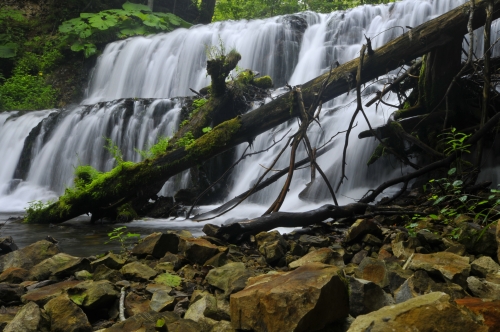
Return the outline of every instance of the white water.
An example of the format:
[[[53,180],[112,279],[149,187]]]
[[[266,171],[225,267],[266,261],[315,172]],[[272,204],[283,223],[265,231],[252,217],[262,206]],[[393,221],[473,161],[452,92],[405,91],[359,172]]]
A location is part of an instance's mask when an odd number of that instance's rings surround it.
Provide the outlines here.
[[[6,121],[14,112],[0,114],[0,155],[3,159],[0,165],[0,211],[19,211],[31,200],[54,198],[72,184],[74,166],[81,164],[89,164],[104,172],[113,166],[113,158],[102,148],[105,144],[104,137],[109,137],[120,147],[126,160],[138,161],[141,157],[133,149],[143,149],[160,135],[170,136],[177,129],[181,100],[159,99],[145,106],[143,100],[136,101],[132,107],[126,108],[121,98],[168,98],[191,95],[189,88],[200,89],[209,83],[205,68],[206,56],[206,45],[217,45],[221,39],[227,49],[234,48],[243,55],[238,67],[259,71],[263,75],[270,74],[277,83],[301,84],[326,71],[331,63],[337,61],[342,63],[357,57],[365,35],[372,38],[373,47],[377,48],[406,31],[406,26],[416,26],[465,2],[461,0],[408,0],[389,5],[363,6],[347,11],[328,14],[304,13],[296,15],[308,24],[302,39],[292,28],[289,18],[279,17],[263,20],[224,22],[145,37],[137,37],[109,44],[99,59],[89,86],[88,96],[79,107],[59,111],[57,117],[49,121],[50,110],[31,113]],[[347,180],[341,188],[339,200],[344,203],[360,197],[368,190],[389,176],[405,172],[396,163],[379,162],[367,168],[366,162],[376,143],[372,140],[358,140],[356,135],[367,127],[360,116],[357,126],[351,134],[347,162]],[[319,146],[337,132],[346,129],[354,108],[354,94],[342,96],[324,106],[321,119],[322,127],[311,126],[309,136],[313,146]],[[230,180],[230,198],[248,189],[281,148],[282,143],[268,152],[245,160],[234,171]],[[329,195],[318,174],[312,188],[314,203],[299,200],[298,194],[309,180],[309,170],[296,171],[290,193],[282,209],[291,211],[309,209],[329,199]],[[22,182],[14,181],[14,174],[25,140],[29,133],[43,118],[47,118],[31,150],[31,165]],[[340,135],[334,141],[335,147],[317,161],[335,185],[339,179],[344,136]],[[230,216],[251,217],[260,213],[276,196],[282,181],[253,196],[250,202],[257,203],[236,211]],[[257,137],[253,145],[254,151],[267,147],[274,138],[280,138],[289,128],[297,128],[294,121]],[[392,110],[384,106],[377,109],[373,106],[365,110],[374,126],[384,123]],[[185,174],[180,181],[168,181],[162,192],[171,196],[176,189],[187,185],[189,177]],[[380,84],[366,85],[365,94],[381,88]],[[285,154],[274,168],[278,169],[288,165]],[[482,37],[476,44],[476,49],[482,49]],[[297,160],[306,156],[300,150]],[[492,30],[495,34],[498,29],[496,23]],[[239,146],[238,155],[245,147]]]

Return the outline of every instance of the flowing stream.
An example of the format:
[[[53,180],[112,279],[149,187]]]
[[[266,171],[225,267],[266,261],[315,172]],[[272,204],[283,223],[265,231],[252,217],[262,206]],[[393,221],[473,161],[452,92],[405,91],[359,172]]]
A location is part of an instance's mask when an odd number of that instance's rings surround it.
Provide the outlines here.
[[[108,171],[114,166],[114,159],[104,147],[108,137],[120,147],[125,160],[140,161],[141,157],[137,150],[145,149],[161,136],[171,136],[177,129],[184,96],[193,95],[189,88],[198,90],[210,84],[205,68],[207,48],[223,44],[226,50],[235,49],[243,56],[238,65],[272,77],[276,87],[301,84],[327,71],[333,62],[344,63],[358,56],[365,35],[371,38],[374,50],[407,30],[462,4],[466,0],[405,0],[394,4],[358,7],[347,11],[322,14],[307,12],[262,20],[218,22],[151,36],[131,38],[109,44],[99,58],[90,80],[87,95],[80,105],[66,109],[56,109],[24,113],[17,111],[0,114],[0,225],[10,216],[18,216],[31,201],[56,199],[73,181],[74,168],[78,165],[91,165],[101,171]],[[377,143],[373,139],[357,140],[358,133],[368,127],[360,116],[352,133],[347,156],[347,179],[338,193],[339,203],[348,203],[389,177],[405,172],[395,162],[380,161],[369,167],[365,164]],[[320,128],[316,123],[310,127],[309,134],[313,147],[321,146],[335,134],[346,129],[355,106],[355,95],[351,92],[323,105]],[[310,170],[306,168],[296,172],[282,211],[308,210],[332,200],[320,176],[304,191],[310,180]],[[96,234],[95,228],[86,227],[81,220],[53,228],[43,224],[35,227],[9,222],[0,229],[3,234],[12,235],[21,246],[70,227],[84,230],[61,236],[68,239],[65,251],[84,255],[75,233]],[[283,145],[284,140],[267,152],[246,159],[235,168],[229,179],[229,199],[248,189],[263,172]],[[284,179],[252,196],[249,202],[215,222],[221,222],[229,218],[256,217],[276,198]],[[334,185],[339,182],[344,134],[340,134],[332,140],[333,148],[317,161]],[[145,233],[155,228],[183,228],[198,233],[202,225],[180,220],[155,220],[151,221],[136,221],[128,225],[132,229],[141,229]],[[253,151],[262,150],[297,126],[296,121],[291,121],[257,137],[253,143]],[[365,109],[373,126],[382,125],[394,109],[374,105]],[[160,193],[172,196],[176,190],[189,186],[188,172],[167,182]],[[397,76],[394,71],[378,82],[364,86],[363,95],[368,98],[385,83]],[[499,168],[489,167],[486,174],[496,182],[500,177]],[[480,57],[482,46],[482,31],[477,30],[476,53]],[[288,156],[284,155],[274,168],[279,169],[288,166]],[[498,22],[492,28],[492,41],[497,39]],[[305,150],[298,151],[297,161],[305,157]],[[236,147],[237,156],[242,153],[246,145]],[[277,88],[272,96],[284,93],[283,89]],[[389,96],[389,103],[397,103],[397,98]],[[499,54],[499,46],[494,46],[493,55]]]

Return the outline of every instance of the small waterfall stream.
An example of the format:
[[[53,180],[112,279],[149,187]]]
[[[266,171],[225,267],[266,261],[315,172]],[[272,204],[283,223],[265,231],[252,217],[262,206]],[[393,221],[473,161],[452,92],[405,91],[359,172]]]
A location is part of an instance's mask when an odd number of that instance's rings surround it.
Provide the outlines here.
[[[112,169],[114,159],[104,148],[106,137],[112,139],[122,150],[125,160],[140,161],[140,155],[134,150],[144,149],[160,136],[171,136],[178,127],[182,98],[175,97],[193,95],[189,88],[197,90],[209,84],[205,68],[207,47],[223,44],[227,50],[234,48],[243,56],[238,66],[272,76],[276,87],[301,84],[327,71],[332,62],[344,63],[358,56],[365,35],[371,38],[374,49],[407,31],[409,27],[416,26],[462,4],[465,0],[407,0],[386,5],[362,6],[347,11],[322,14],[307,12],[262,20],[218,22],[151,36],[131,38],[109,44],[99,58],[90,81],[87,96],[79,106],[60,110],[46,110],[22,114],[18,112],[0,113],[0,202],[0,213],[22,211],[29,201],[54,199],[72,184],[74,166],[89,164],[102,171]],[[360,116],[357,126],[351,134],[347,161],[348,181],[341,187],[339,198],[342,203],[350,202],[386,178],[405,171],[395,164],[379,162],[367,168],[366,162],[375,145],[372,139],[358,140],[357,133],[368,128]],[[312,124],[309,134],[313,146],[320,146],[338,132],[346,129],[355,106],[353,93],[342,96],[323,105],[320,127]],[[229,199],[248,189],[281,148],[283,141],[268,152],[246,159],[235,168],[229,181]],[[304,193],[299,200],[298,195],[309,181],[309,169],[296,171],[290,193],[282,209],[290,211],[310,209],[329,199],[328,191],[318,178],[308,189],[315,195]],[[340,168],[344,138],[343,133],[333,140],[334,148],[320,158],[319,162],[332,183],[337,183],[340,177]],[[251,217],[258,215],[276,196],[281,186],[279,182],[253,196],[248,205],[228,216]],[[294,120],[256,138],[253,144],[254,151],[264,149],[289,130],[298,127]],[[393,109],[372,106],[365,109],[375,127],[385,122]],[[182,176],[183,181],[167,182],[161,193],[171,196],[175,190],[187,186],[188,176]],[[377,83],[366,85],[362,95],[368,96],[397,74],[390,73]],[[499,169],[491,167],[489,173],[494,179],[500,178]],[[476,54],[481,55],[482,38],[476,38]],[[287,166],[287,156],[283,156],[275,169]],[[498,21],[492,26],[493,40],[497,39]],[[238,146],[236,155],[240,155],[246,146]],[[494,56],[500,53],[497,44],[493,49]],[[297,160],[305,157],[305,152],[300,150]],[[272,95],[278,95],[284,91],[278,88]],[[477,30],[477,37],[482,36],[482,30]]]

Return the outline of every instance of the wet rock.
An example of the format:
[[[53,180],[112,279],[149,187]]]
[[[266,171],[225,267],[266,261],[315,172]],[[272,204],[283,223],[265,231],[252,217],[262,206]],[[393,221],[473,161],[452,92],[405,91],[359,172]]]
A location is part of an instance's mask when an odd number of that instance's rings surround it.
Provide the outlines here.
[[[379,248],[382,244],[382,240],[381,240],[377,237],[371,234],[367,234],[362,238],[362,242],[372,246],[379,246]]]
[[[4,305],[13,302],[20,302],[21,300],[21,296],[25,293],[25,289],[22,286],[14,284],[1,283],[0,286],[0,304]]]
[[[4,271],[10,267],[14,267],[23,268],[27,270],[31,269],[32,267],[46,259],[51,257],[56,254],[60,252],[58,247],[54,244],[46,240],[42,240],[28,246],[22,249],[11,252],[4,255],[0,257],[0,271]]]
[[[345,243],[351,243],[357,240],[361,239],[367,234],[372,234],[379,237],[382,233],[381,229],[377,226],[373,220],[369,219],[358,219],[347,231],[345,237]]]
[[[197,300],[191,303],[185,314],[184,319],[190,319],[197,322],[201,325],[202,329],[201,331],[210,331],[217,321],[214,319],[207,317],[207,314],[217,312],[217,302],[216,298],[212,294],[206,293],[201,294]]]
[[[231,320],[233,328],[260,331],[311,331],[320,329],[328,324],[346,317],[349,311],[348,294],[346,286],[339,276],[339,268],[319,263],[310,263],[290,272],[265,275],[254,278],[244,290],[232,295],[230,300]]]
[[[358,265],[368,256],[368,251],[364,250],[361,250],[358,252],[352,257],[351,262],[352,263]]]
[[[424,270],[418,270],[408,279],[401,285],[401,287],[394,292],[394,296],[396,303],[401,303],[415,297],[437,291],[447,293],[452,300],[462,298],[468,296],[463,289],[458,285],[450,282],[446,283],[436,283]]]
[[[483,256],[475,260],[471,263],[471,274],[481,277],[485,277],[489,274],[495,274],[500,271],[500,267],[491,257],[487,256]]]
[[[159,263],[169,263],[173,264],[173,270],[176,271],[181,268],[184,264],[184,259],[175,254],[173,254],[169,252],[167,252],[164,257],[159,260]]]
[[[12,283],[17,284],[21,283],[24,281],[29,280],[29,274],[30,274],[28,270],[21,268],[12,267],[7,269],[0,274],[0,282]]]
[[[109,253],[103,257],[92,262],[91,263],[92,270],[95,271],[99,266],[103,265],[110,269],[118,270],[122,268],[125,264],[126,260],[123,258],[111,252]]]
[[[130,317],[137,314],[146,312],[150,311],[150,300],[146,296],[138,294],[134,292],[128,292],[125,298],[124,304],[125,308],[125,313],[126,317]]]
[[[92,276],[92,279],[95,281],[104,280],[108,280],[112,282],[117,282],[123,279],[122,275],[119,271],[109,268],[106,265],[102,264],[96,267]]]
[[[364,332],[368,331],[373,332],[402,331],[442,331],[465,332],[487,332],[489,328],[474,320],[469,313],[462,310],[454,303],[450,303],[450,298],[447,294],[439,292],[434,292],[429,294],[423,295],[393,306],[388,306],[374,312],[364,315],[358,316],[350,327],[348,332]]]
[[[65,281],[35,289],[29,291],[21,297],[22,302],[25,303],[32,301],[41,306],[45,305],[48,301],[58,296],[71,287],[78,285],[82,281],[73,280]]]
[[[232,262],[234,263],[229,263],[221,267],[210,270],[206,276],[205,281],[209,284],[223,291],[224,296],[228,296],[233,293],[237,292],[245,288],[248,279],[254,276],[254,273],[246,268],[244,263],[238,262]]]
[[[179,244],[179,235],[172,233],[161,234],[163,233],[153,233],[144,238],[141,242],[134,247],[132,251],[132,254],[139,257],[144,257],[150,255],[156,258],[161,258],[168,252],[175,254],[178,252]]]
[[[311,252],[304,256],[292,262],[288,265],[290,269],[294,269],[304,265],[308,263],[316,262],[321,263],[337,266],[341,268],[345,267],[342,255],[336,251],[329,248],[322,248],[315,251]]]
[[[13,238],[10,236],[6,236],[8,237],[0,237],[0,255],[3,255],[7,253],[12,252],[19,249],[18,248],[16,244],[15,245]]]
[[[150,309],[159,312],[173,309],[175,305],[175,297],[170,295],[169,296],[169,291],[165,290],[159,290],[155,292],[154,292],[150,302]]]
[[[438,235],[426,230],[419,230],[416,235],[417,235],[418,240],[423,244],[427,244],[434,247],[438,247],[443,244],[442,238]]]
[[[276,231],[270,232],[261,232],[255,236],[260,253],[264,256],[269,264],[277,263],[280,259],[284,257],[286,253],[288,245],[280,233]]]
[[[388,270],[389,289],[393,294],[405,281],[413,275],[413,271],[404,269],[396,262],[386,262],[386,266]]]
[[[60,279],[73,275],[76,272],[82,270],[90,270],[90,261],[86,258],[75,257],[64,253],[59,253],[49,258],[44,260],[38,264],[33,267],[30,271],[30,276],[31,280],[36,280],[40,281],[48,279],[50,276],[54,276]]]
[[[496,300],[500,300],[500,285],[495,283],[490,282],[484,279],[471,276],[467,278],[467,285],[470,291],[473,295],[477,297],[491,299]]]
[[[371,281],[349,277],[349,286],[350,294],[349,301],[350,309],[349,314],[354,317],[377,310],[385,306],[394,304],[394,300],[391,295],[385,293],[381,287]]]
[[[489,331],[500,331],[500,301],[496,300],[493,301],[489,300],[474,298],[466,298],[460,299],[454,301],[460,306],[464,306],[474,313],[482,316],[484,320],[484,324],[489,327]]]
[[[216,237],[217,233],[217,232],[220,228],[221,227],[216,225],[210,224],[205,224],[202,230],[202,232],[206,234],[207,236]]]
[[[86,281],[68,289],[66,289],[70,299],[75,303],[85,309],[93,310],[110,306],[119,296],[119,292],[117,291],[112,283],[106,280],[99,281]]]
[[[70,331],[79,332],[88,332],[92,331],[92,327],[82,309],[72,302],[67,295],[61,295],[49,301],[44,307],[47,314],[50,319],[51,332],[66,332],[70,326]]]
[[[219,248],[208,241],[204,239],[200,238],[189,238],[181,237],[179,245],[179,251],[184,254],[187,259],[193,263],[203,264],[209,259],[219,253]]]
[[[89,280],[90,280],[94,277],[93,276],[89,271],[85,270],[81,270],[74,273],[75,279],[82,281]]]
[[[155,270],[146,265],[139,262],[134,262],[127,264],[120,269],[120,273],[128,280],[141,281],[147,281],[154,277],[158,274]]]
[[[301,244],[307,246],[320,247],[320,248],[328,246],[330,242],[328,238],[320,236],[314,236],[305,234],[300,236],[299,241]]]
[[[415,254],[408,267],[414,271],[419,269],[424,270],[432,274],[437,274],[463,287],[467,287],[467,278],[470,272],[469,258],[460,256],[446,252],[440,252],[432,254]]]
[[[167,327],[166,330],[170,332],[197,332],[201,331],[199,324],[193,321],[185,319],[181,319],[177,314],[168,311],[159,313],[154,311],[149,311],[149,312],[137,314],[102,331],[103,332],[122,332],[145,331],[155,331],[156,326],[158,321],[162,320]]]
[[[29,302],[19,311],[11,322],[5,327],[4,332],[46,332],[50,331],[47,319],[42,313],[38,305],[33,302]]]
[[[227,252],[220,252],[211,258],[206,261],[204,265],[207,266],[220,267],[228,263],[228,256]]]
[[[374,283],[383,288],[389,285],[388,273],[386,265],[384,261],[379,260],[369,257],[365,257],[355,272],[356,277],[362,279],[374,282]]]

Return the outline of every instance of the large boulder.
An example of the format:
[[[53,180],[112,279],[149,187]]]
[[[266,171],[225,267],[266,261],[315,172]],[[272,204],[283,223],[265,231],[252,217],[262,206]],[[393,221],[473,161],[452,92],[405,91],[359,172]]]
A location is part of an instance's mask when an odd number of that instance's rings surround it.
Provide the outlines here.
[[[14,283],[18,284],[29,279],[30,273],[28,270],[21,268],[13,267],[9,267],[11,268],[8,268],[0,274],[0,282]]]
[[[483,256],[471,262],[471,274],[481,277],[485,277],[490,274],[495,274],[499,272],[500,271],[500,267],[491,257],[487,256]]]
[[[59,248],[53,243],[45,240],[43,240],[32,244],[22,249],[11,252],[4,255],[0,257],[0,273],[11,267],[23,268],[27,270],[31,269],[35,265],[52,256],[60,252]]]
[[[291,272],[263,275],[250,279],[248,286],[240,292],[231,295],[230,302],[231,321],[234,329],[239,329],[271,332],[276,331],[313,331],[322,328],[326,325],[346,317],[349,311],[349,303],[347,287],[343,279],[339,276],[340,268],[319,263],[309,263]]]
[[[50,276],[54,276],[58,278],[64,278],[73,275],[75,272],[83,270],[90,270],[90,261],[86,258],[75,257],[64,253],[59,253],[44,260],[33,267],[30,271],[30,276],[31,280],[36,280],[40,281],[48,279]]]
[[[132,254],[136,256],[143,257],[150,255],[156,258],[161,258],[168,252],[175,254],[178,252],[179,242],[179,235],[172,233],[168,233],[164,234],[157,232],[159,233],[153,233],[146,237],[138,244],[132,249]]]
[[[0,255],[3,255],[7,253],[12,252],[19,249],[18,248],[16,244],[15,245],[13,238],[10,236],[6,236],[8,237],[0,237]]]
[[[432,293],[420,296],[399,304],[385,307],[377,311],[364,315],[358,316],[349,328],[348,332],[366,332],[409,331],[442,331],[465,332],[488,332],[488,327],[476,321],[470,312],[460,309],[454,302],[450,302],[450,298],[447,294],[440,292],[434,292]]]
[[[58,296],[64,292],[69,288],[78,285],[82,281],[74,280],[69,280],[31,290],[21,297],[23,303],[27,303],[31,301],[35,302],[40,306],[42,306],[52,299]]]
[[[83,310],[71,301],[65,293],[49,301],[44,307],[45,311],[50,318],[51,332],[65,332],[70,329],[73,332],[88,332],[92,331],[92,327],[89,322]]]
[[[208,317],[208,313],[217,311],[217,302],[216,298],[212,295],[204,292],[203,294],[200,294],[199,298],[194,302],[191,303],[184,316],[185,319],[189,319],[198,322],[201,326],[201,331],[205,332],[209,332],[212,328],[218,321]]]
[[[427,254],[415,254],[409,265],[410,269],[415,271],[420,269],[426,271],[431,274],[437,274],[465,288],[467,285],[467,278],[469,275],[471,268],[469,264],[469,258],[460,256],[449,252],[437,252],[439,253]]]
[[[247,280],[255,274],[246,268],[244,263],[238,262],[232,262],[234,263],[229,263],[221,267],[210,270],[205,279],[207,283],[223,291],[223,293],[226,297],[245,288]]]
[[[488,326],[490,332],[496,331],[500,331],[500,300],[494,300],[494,301],[476,298],[466,298],[454,300],[459,306],[463,306],[467,308],[476,314],[482,316],[484,320],[484,324]]]
[[[4,332],[46,332],[50,331],[49,325],[47,320],[36,303],[30,302],[19,311],[11,322],[5,327]]]

